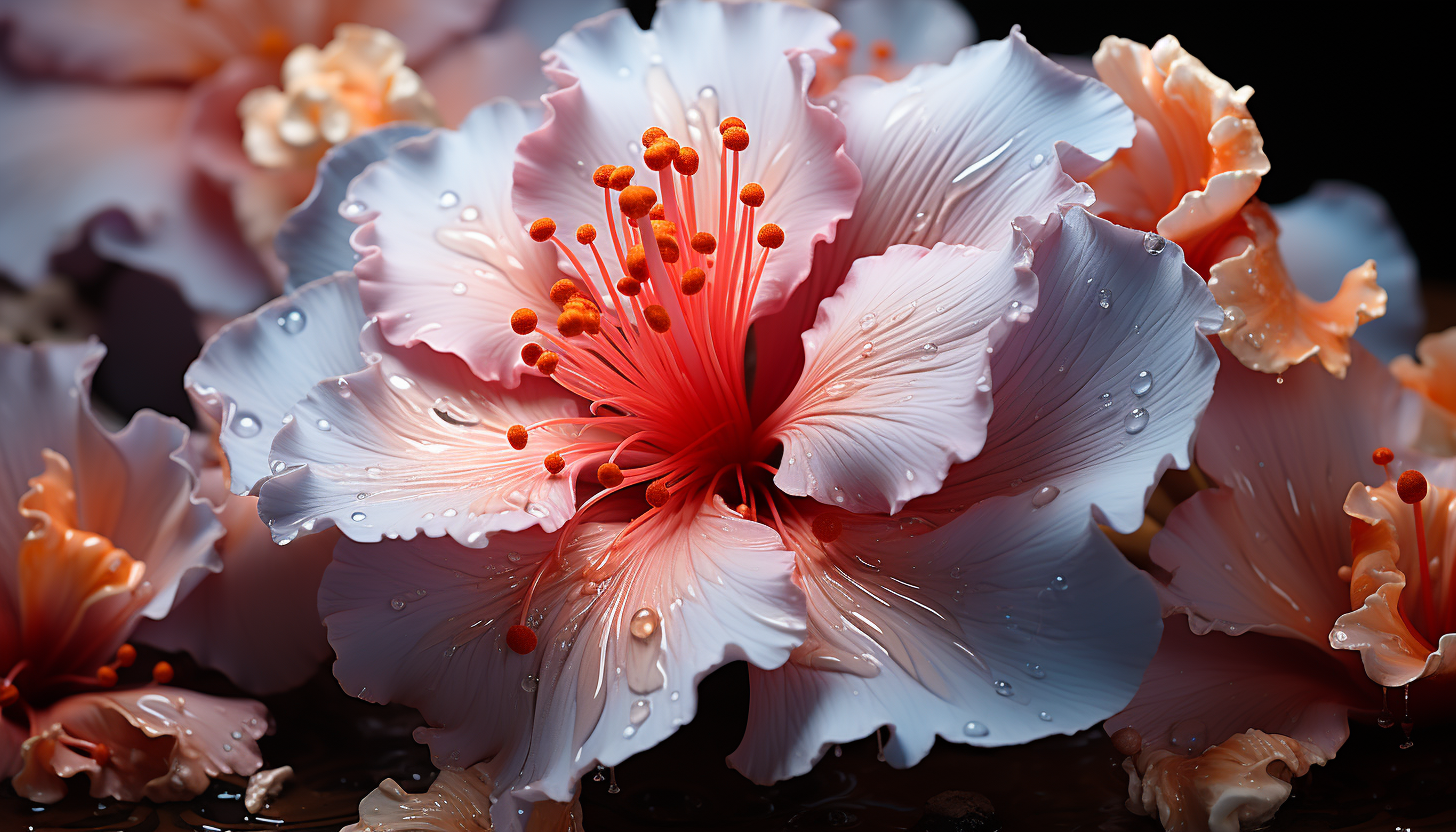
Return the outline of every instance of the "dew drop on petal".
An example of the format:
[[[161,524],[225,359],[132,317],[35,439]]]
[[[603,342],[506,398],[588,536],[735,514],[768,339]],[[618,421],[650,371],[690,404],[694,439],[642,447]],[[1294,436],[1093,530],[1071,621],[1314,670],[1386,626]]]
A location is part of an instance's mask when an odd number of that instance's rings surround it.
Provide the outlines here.
[[[535,676],[528,674],[522,678],[521,685],[522,690],[529,693],[536,692],[538,685],[538,681]]]
[[[390,605],[395,611],[403,610],[406,605],[406,601],[401,597],[396,597],[390,600]]]
[[[439,198],[439,204],[441,208],[452,208],[460,202],[458,194],[453,191],[447,190],[442,192]]]
[[[1147,370],[1142,370],[1137,373],[1131,385],[1131,391],[1135,396],[1140,397],[1147,395],[1151,391],[1153,384],[1153,378],[1151,372]]]
[[[989,735],[989,729],[982,723],[975,721],[968,721],[963,728],[963,733],[969,737],[983,737]]]
[[[869,331],[876,325],[877,317],[874,313],[865,313],[860,319],[859,324],[861,331]]]
[[[997,680],[993,682],[993,687],[998,695],[1008,697],[1014,695],[1014,689],[1012,685],[1004,680]]]
[[[301,309],[291,308],[281,313],[275,322],[286,334],[295,335],[304,330],[307,324],[307,316]]]
[[[928,342],[922,346],[920,353],[920,360],[925,361],[929,360],[935,356],[939,349],[938,345],[932,342]]]
[[[660,625],[660,618],[656,611],[647,606],[638,610],[632,617],[629,625],[629,629],[633,637],[642,640],[650,638]]]
[[[1036,679],[1043,679],[1047,675],[1044,669],[1038,664],[1027,662],[1023,668],[1024,672],[1029,676]]]
[[[347,217],[354,217],[363,213],[367,208],[364,202],[356,201],[351,201],[343,206],[342,211],[343,215]]]
[[[319,419],[316,424],[318,428],[323,431],[327,431],[331,430],[331,424],[327,420],[323,419]]]
[[[1103,309],[1109,309],[1111,304],[1111,292],[1107,289],[1100,289],[1097,294],[1098,300],[1098,306]]]
[[[1111,392],[1104,392],[1099,398],[1102,407],[1105,408],[1112,406],[1113,402],[1113,398]]]
[[[639,699],[634,702],[629,711],[629,722],[634,726],[639,725],[647,719],[650,714],[651,710],[650,702],[645,699]]]
[[[1041,720],[1047,722],[1052,721],[1052,717],[1049,713],[1045,711],[1041,711],[1038,715]]]
[[[1143,408],[1135,408],[1127,414],[1124,420],[1124,428],[1128,434],[1137,434],[1144,430],[1147,426],[1150,418],[1147,410]]]
[[[1155,256],[1160,254],[1164,249],[1166,245],[1166,239],[1151,231],[1145,233],[1143,243],[1144,250],[1149,254]]]
[[[249,438],[256,436],[261,432],[262,426],[258,418],[253,413],[244,412],[236,414],[231,424],[231,430],[240,437]]]
[[[466,294],[467,289],[466,283],[461,282],[456,282],[452,288],[452,293],[457,296]]]
[[[1040,508],[1052,502],[1059,495],[1060,491],[1057,486],[1048,485],[1040,488],[1033,494],[1032,501],[1033,508]]]
[[[480,216],[480,211],[475,207],[471,206],[462,210],[460,217],[461,220],[467,222],[472,222],[478,220]]]
[[[860,352],[861,357],[867,358],[874,352],[874,344],[870,340],[862,344]]]

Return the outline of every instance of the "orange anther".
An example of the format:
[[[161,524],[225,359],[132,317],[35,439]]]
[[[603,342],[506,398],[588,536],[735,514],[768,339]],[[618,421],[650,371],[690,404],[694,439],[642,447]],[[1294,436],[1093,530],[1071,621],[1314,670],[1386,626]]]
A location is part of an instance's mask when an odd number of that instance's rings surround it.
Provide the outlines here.
[[[103,687],[111,687],[117,684],[118,680],[118,675],[115,669],[109,666],[103,666],[96,671],[96,679],[99,685]]]
[[[592,243],[596,239],[597,233],[595,228],[590,224],[581,224],[576,231],[576,238],[579,244],[586,245]]]
[[[751,207],[757,208],[762,206],[766,197],[764,190],[758,183],[750,182],[741,187],[739,198],[742,203]]]
[[[644,153],[643,159],[648,168],[654,172],[663,170],[674,162],[680,151],[680,145],[675,141],[669,138],[661,138],[648,147]]]
[[[550,217],[544,217],[536,220],[531,224],[529,233],[532,239],[537,242],[544,242],[550,240],[554,235],[556,231],[556,223]]]
[[[646,307],[643,311],[643,315],[650,328],[659,333],[665,333],[670,329],[671,321],[667,311],[660,305],[653,304]]]
[[[740,503],[735,510],[740,516],[747,520],[757,522],[756,511],[748,505],[743,503]]]
[[[635,174],[635,170],[630,166],[625,165],[615,168],[610,176],[609,183],[609,187],[614,190],[621,191],[629,186]]]
[[[103,743],[95,743],[89,750],[91,759],[99,766],[103,767],[107,765],[112,756],[109,747]]]
[[[680,174],[689,176],[694,175],[697,171],[699,166],[700,160],[696,151],[689,147],[681,147],[677,156],[674,160],[673,165],[676,171]]]
[[[574,310],[567,310],[559,315],[556,324],[559,333],[565,337],[571,337],[581,334],[586,325],[586,317],[581,313]]]
[[[1397,480],[1397,492],[1402,501],[1408,504],[1418,503],[1424,499],[1428,490],[1428,485],[1426,479],[1419,471],[1412,469],[1402,473]]]
[[[680,250],[674,237],[667,235],[657,235],[655,239],[660,255],[665,263],[671,264],[677,262],[680,258]]]
[[[626,252],[626,265],[629,275],[640,280],[648,277],[648,271],[645,250],[642,245],[634,245]]]
[[[558,474],[565,468],[565,460],[559,452],[553,451],[544,458],[544,467],[553,475]]]
[[[738,152],[746,150],[749,145],[750,140],[748,132],[743,127],[730,127],[722,136],[724,146],[733,151]]]
[[[537,315],[533,310],[526,308],[520,308],[513,313],[510,320],[512,330],[519,335],[527,335],[534,331],[538,323]]]
[[[716,249],[716,240],[712,234],[705,231],[696,233],[692,238],[690,242],[691,247],[698,253],[706,255],[714,253]]]
[[[725,133],[730,129],[735,127],[746,130],[746,123],[737,117],[727,117],[721,121],[719,127],[720,135]]]
[[[578,294],[578,290],[576,286],[570,279],[563,278],[557,280],[552,286],[549,291],[549,296],[552,302],[559,306],[564,306],[573,295]]]
[[[811,530],[815,538],[824,543],[828,543],[838,539],[842,532],[842,524],[839,518],[827,512],[817,514],[812,523]]]
[[[849,32],[841,30],[829,38],[836,51],[845,52],[852,52],[857,44],[855,37]]]
[[[614,463],[609,462],[601,464],[597,470],[597,478],[599,483],[606,488],[614,488],[620,485],[624,480],[624,476],[619,466]]]
[[[593,172],[593,182],[597,187],[608,188],[616,169],[613,165],[601,165]]]
[[[162,661],[156,663],[152,669],[152,677],[154,682],[158,684],[166,684],[172,681],[175,675],[174,668],[168,662]]]
[[[644,186],[629,185],[620,192],[618,202],[620,211],[630,219],[634,220],[647,216],[653,205],[657,203],[657,195],[653,190]]]
[[[1375,464],[1384,466],[1390,464],[1394,459],[1394,454],[1392,450],[1386,447],[1378,447],[1372,454],[1372,460]]]
[[[12,683],[0,680],[0,708],[8,707],[18,701],[20,697],[20,692]]]
[[[642,134],[641,141],[643,147],[649,147],[655,142],[668,136],[665,130],[659,127],[654,126],[649,128]]]
[[[655,222],[658,221],[665,221],[666,214],[664,205],[659,202],[649,211],[649,218]]]
[[[1143,743],[1140,733],[1135,729],[1129,726],[1118,730],[1112,734],[1111,739],[1115,750],[1126,756],[1135,756],[1141,751]]]
[[[680,286],[683,294],[689,296],[694,295],[701,291],[704,287],[706,282],[706,274],[703,269],[695,267],[689,269],[684,272],[680,280]]]
[[[506,434],[509,443],[515,450],[521,450],[526,447],[528,439],[526,428],[522,425],[517,424],[509,427]]]
[[[880,61],[886,61],[893,58],[895,52],[893,44],[890,41],[881,39],[871,43],[870,52],[873,58]]]
[[[1337,570],[1337,577],[1341,580],[1347,583],[1351,581],[1353,573],[1352,567],[1348,565],[1342,565]]]
[[[771,223],[767,223],[760,227],[757,234],[757,241],[760,246],[770,249],[775,249],[783,245],[785,238],[783,230],[775,224]]]
[[[653,234],[658,237],[676,237],[678,229],[675,223],[657,216],[652,221]]]
[[[555,372],[559,363],[559,357],[555,352],[547,351],[541,354],[535,365],[538,370],[545,375],[550,376]]]
[[[654,507],[660,507],[666,504],[670,497],[670,491],[661,478],[649,484],[646,490],[646,499],[648,503]]]
[[[635,297],[641,292],[641,282],[631,276],[620,278],[616,285],[618,292],[627,297]]]
[[[523,345],[521,352],[521,358],[523,362],[529,366],[535,366],[544,349],[538,344],[533,342]]]
[[[532,652],[537,644],[537,635],[532,629],[524,625],[516,624],[508,628],[506,635],[506,642],[509,648],[514,652],[521,655],[526,655]]]
[[[123,644],[117,649],[115,660],[116,665],[120,667],[129,667],[134,663],[137,656],[137,652],[134,646],[129,644]]]

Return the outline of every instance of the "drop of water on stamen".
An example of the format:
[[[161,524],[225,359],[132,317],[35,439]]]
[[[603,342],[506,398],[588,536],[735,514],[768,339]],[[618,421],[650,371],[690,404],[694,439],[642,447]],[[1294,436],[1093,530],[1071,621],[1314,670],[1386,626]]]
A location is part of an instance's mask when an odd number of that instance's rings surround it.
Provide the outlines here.
[[[1134,380],[1131,385],[1131,392],[1136,396],[1141,397],[1146,395],[1151,391],[1153,384],[1153,377],[1149,370],[1142,370],[1136,375]]]
[[[1111,304],[1111,292],[1107,289],[1100,289],[1098,292],[1098,306],[1104,309],[1109,309]]]
[[[1166,245],[1166,240],[1158,234],[1151,232],[1146,232],[1144,236],[1143,245],[1144,249],[1148,254],[1156,256],[1160,254],[1164,249]]]
[[[449,190],[442,192],[439,198],[439,204],[441,208],[452,208],[459,203],[459,198],[458,194]]]
[[[1147,427],[1149,420],[1149,414],[1147,410],[1143,408],[1134,408],[1124,419],[1124,428],[1128,434],[1136,434],[1141,432]]]
[[[277,325],[287,334],[296,335],[305,329],[307,322],[307,315],[301,310],[294,308],[287,310],[280,314],[276,321]]]
[[[968,721],[963,728],[963,732],[966,736],[973,737],[983,737],[989,735],[989,729],[983,724],[976,721]]]
[[[1033,508],[1040,508],[1052,502],[1059,494],[1059,487],[1049,485],[1041,487],[1033,496],[1032,501]]]
[[[257,436],[261,431],[261,424],[258,418],[253,414],[244,412],[236,415],[231,425],[232,431],[239,436],[246,438]]]

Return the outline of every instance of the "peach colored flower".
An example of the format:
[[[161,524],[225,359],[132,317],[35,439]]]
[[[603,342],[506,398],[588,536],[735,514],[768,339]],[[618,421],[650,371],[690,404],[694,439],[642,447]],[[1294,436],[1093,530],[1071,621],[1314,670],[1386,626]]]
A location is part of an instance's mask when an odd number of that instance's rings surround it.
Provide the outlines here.
[[[1456,327],[1445,331],[1425,336],[1416,347],[1416,358],[1406,355],[1396,356],[1389,367],[1402,384],[1419,394],[1425,402],[1425,411],[1419,444],[1423,450],[1443,456],[1456,455]]]

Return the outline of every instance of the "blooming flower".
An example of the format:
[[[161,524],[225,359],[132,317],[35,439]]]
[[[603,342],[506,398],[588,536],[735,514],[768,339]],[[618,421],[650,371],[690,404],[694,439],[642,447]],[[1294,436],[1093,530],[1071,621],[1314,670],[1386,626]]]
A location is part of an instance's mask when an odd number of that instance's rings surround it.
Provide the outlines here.
[[[580,773],[655,744],[695,714],[695,681],[727,660],[746,658],[754,670],[749,734],[731,762],[760,782],[804,772],[831,746],[890,724],[889,762],[910,766],[940,737],[998,745],[1081,728],[1126,702],[1154,645],[1157,618],[1147,584],[1092,527],[1092,512],[1116,528],[1135,528],[1157,475],[1186,459],[1193,425],[1209,395],[1215,359],[1206,338],[1222,317],[1177,247],[1087,215],[1090,191],[1060,171],[1054,153],[1059,139],[1105,159],[1132,137],[1131,117],[1112,93],[1045,60],[1016,33],[890,82],[850,79],[822,107],[807,100],[815,56],[830,52],[833,19],[779,4],[666,3],[645,33],[624,14],[605,16],[563,37],[549,57],[547,115],[502,102],[479,108],[460,128],[405,141],[350,184],[341,213],[356,219],[360,310],[346,302],[347,276],[310,283],[286,301],[339,340],[293,371],[285,315],[242,353],[219,337],[208,360],[219,368],[289,367],[271,386],[214,377],[224,407],[222,445],[280,541],[335,525],[345,532],[320,592],[341,685],[361,698],[418,706],[431,725],[417,733],[445,768],[481,764],[497,796],[496,823],[514,829],[516,801],[569,800]],[[360,358],[349,338],[367,313]],[[750,324],[758,356],[749,385]]]
[[[0,344],[0,377],[7,389],[25,389],[26,398],[8,397],[0,405],[0,419],[8,426],[0,446],[0,503],[19,507],[0,519],[0,704],[0,772],[24,798],[52,803],[65,795],[64,778],[87,772],[92,795],[131,800],[173,800],[194,797],[220,772],[250,773],[262,763],[255,742],[268,728],[268,714],[258,702],[212,697],[168,686],[173,670],[164,662],[153,666],[149,685],[130,682],[136,650],[126,642],[141,619],[164,617],[199,573],[220,568],[212,544],[223,531],[207,504],[192,499],[195,477],[180,459],[187,430],[174,420],[143,411],[119,434],[102,429],[87,405],[89,379],[104,352],[96,345],[23,347]]]
[[[1333,758],[1348,735],[1347,717],[1381,709],[1380,724],[1390,726],[1398,709],[1406,722],[1440,713],[1445,696],[1441,640],[1449,644],[1449,576],[1445,570],[1448,464],[1423,465],[1435,483],[1424,501],[1427,535],[1424,546],[1416,537],[1416,515],[1392,475],[1421,458],[1404,448],[1417,436],[1421,403],[1358,345],[1343,381],[1311,366],[1294,367],[1278,378],[1249,371],[1225,354],[1211,405],[1201,428],[1195,457],[1219,487],[1200,492],[1174,510],[1165,529],[1153,539],[1152,560],[1161,571],[1164,611],[1170,618],[1157,654],[1132,705],[1105,724],[1130,759],[1133,811],[1159,813],[1167,829],[1229,829],[1266,820],[1289,795],[1288,777]],[[1397,687],[1415,681],[1394,705],[1381,701],[1377,685]],[[1426,563],[1416,553],[1443,553]]]

